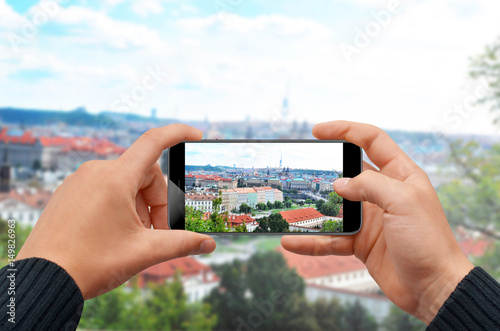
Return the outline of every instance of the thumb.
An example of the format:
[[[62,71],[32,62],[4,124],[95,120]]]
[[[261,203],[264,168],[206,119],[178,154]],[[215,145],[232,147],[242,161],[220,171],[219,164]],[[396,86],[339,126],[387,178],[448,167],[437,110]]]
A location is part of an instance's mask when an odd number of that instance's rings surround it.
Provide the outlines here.
[[[412,201],[408,195],[415,189],[410,185],[372,170],[367,170],[353,178],[343,178],[337,179],[334,183],[334,189],[338,194],[347,199],[353,201],[365,201],[376,204],[385,211],[391,213],[400,213],[401,209],[409,205],[407,201]]]
[[[190,255],[203,254],[207,254],[213,252],[216,247],[214,239],[209,236],[189,231],[181,230],[164,230],[144,229],[147,231],[146,235],[149,249],[152,250],[147,254],[150,256],[152,265],[169,260]]]

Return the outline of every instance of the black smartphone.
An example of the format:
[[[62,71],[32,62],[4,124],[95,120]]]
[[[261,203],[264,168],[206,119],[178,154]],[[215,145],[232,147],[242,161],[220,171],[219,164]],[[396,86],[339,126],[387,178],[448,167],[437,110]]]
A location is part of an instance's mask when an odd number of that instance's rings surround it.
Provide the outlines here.
[[[342,199],[333,189],[333,182],[340,177],[354,177],[362,171],[362,149],[354,144],[338,140],[207,140],[192,142],[183,142],[168,149],[168,216],[169,228],[216,234],[274,234],[278,233],[295,234],[354,234],[360,230],[362,222],[362,203]]]

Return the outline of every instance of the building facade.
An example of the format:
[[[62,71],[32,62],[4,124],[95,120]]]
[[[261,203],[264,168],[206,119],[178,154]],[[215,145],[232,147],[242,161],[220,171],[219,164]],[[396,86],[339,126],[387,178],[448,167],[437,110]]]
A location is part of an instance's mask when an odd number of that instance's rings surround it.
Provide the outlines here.
[[[216,197],[215,195],[211,194],[196,194],[189,193],[185,194],[185,204],[188,206],[192,207],[196,210],[199,210],[207,212],[213,212],[213,201]]]

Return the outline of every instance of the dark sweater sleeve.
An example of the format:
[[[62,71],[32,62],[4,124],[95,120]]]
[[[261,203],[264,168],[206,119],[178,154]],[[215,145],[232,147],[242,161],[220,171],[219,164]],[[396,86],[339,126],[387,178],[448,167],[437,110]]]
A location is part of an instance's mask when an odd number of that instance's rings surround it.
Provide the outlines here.
[[[63,268],[52,262],[39,258],[30,258],[14,262],[14,266],[7,265],[0,270],[0,330],[76,330],[82,313],[84,302],[81,292],[74,280]]]
[[[497,282],[480,267],[475,267],[457,286],[426,330],[500,330],[500,284]]]

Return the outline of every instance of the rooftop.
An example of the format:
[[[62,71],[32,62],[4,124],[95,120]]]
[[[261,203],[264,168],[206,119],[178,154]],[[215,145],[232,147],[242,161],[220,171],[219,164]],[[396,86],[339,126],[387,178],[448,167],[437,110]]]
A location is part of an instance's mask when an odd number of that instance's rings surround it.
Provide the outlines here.
[[[312,208],[305,208],[285,211],[281,211],[280,213],[285,220],[290,223],[294,223],[297,222],[316,218],[325,216],[315,209],[311,207]]]
[[[286,250],[279,246],[276,250],[283,254],[289,268],[296,268],[298,274],[305,279],[309,279],[350,272],[366,269],[365,265],[353,255],[349,256],[338,256],[334,255],[322,256],[312,256],[295,254]]]

